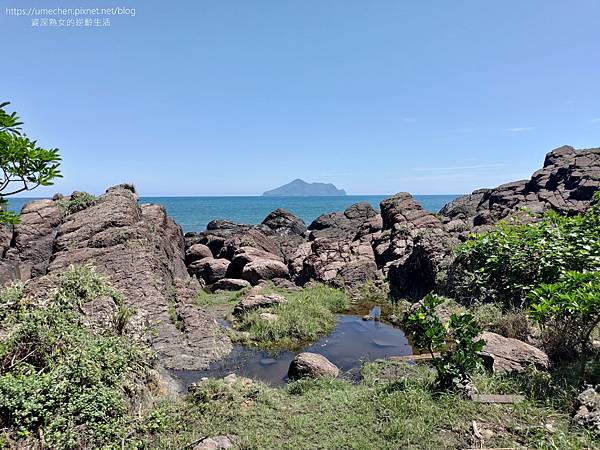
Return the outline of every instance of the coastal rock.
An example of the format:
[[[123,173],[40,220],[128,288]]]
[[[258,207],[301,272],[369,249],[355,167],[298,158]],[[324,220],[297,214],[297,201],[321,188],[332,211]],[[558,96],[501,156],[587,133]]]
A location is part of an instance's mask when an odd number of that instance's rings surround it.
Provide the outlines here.
[[[40,276],[46,273],[54,248],[54,242],[58,226],[61,222],[61,215],[58,202],[50,200],[36,200],[25,205],[21,212],[20,223],[15,227],[14,236],[14,246],[18,254],[19,276],[21,280],[26,280],[32,277]]]
[[[289,277],[289,271],[287,266],[281,261],[273,259],[256,259],[246,264],[245,264],[242,270],[242,278],[248,281],[252,284],[256,284],[261,280],[267,280],[275,278],[284,278]]]
[[[306,242],[307,238],[307,229],[304,221],[286,210],[278,209],[269,214],[263,221],[261,225],[263,231],[278,248],[280,253],[284,257],[284,262],[289,263],[293,258],[299,246]]]
[[[600,148],[577,150],[569,146],[563,146],[553,150],[546,155],[543,168],[535,172],[529,180],[523,180],[504,184],[493,189],[480,189],[467,196],[461,197],[444,206],[440,213],[446,223],[456,219],[464,221],[470,229],[476,232],[482,231],[477,228],[483,225],[491,225],[502,219],[515,216],[521,220],[531,220],[528,214],[524,214],[522,210],[539,215],[548,210],[554,210],[569,215],[583,213],[589,206],[593,193],[600,188]]]
[[[436,278],[439,272],[446,269],[451,260],[452,251],[459,241],[445,230],[441,221],[432,214],[425,211],[409,193],[400,193],[381,202],[383,232],[373,243],[375,251],[375,257],[379,265],[384,267],[390,281],[390,294],[394,297],[420,298],[436,286]]]
[[[237,315],[247,312],[254,309],[273,306],[279,304],[284,303],[288,300],[281,295],[273,293],[271,294],[251,294],[242,299],[234,308],[234,314]]]
[[[220,290],[225,291],[237,291],[243,289],[248,288],[252,285],[248,281],[240,279],[223,278],[214,283],[211,287],[212,291],[215,292]]]
[[[303,280],[313,279],[322,282],[340,286],[344,284],[353,284],[378,278],[381,274],[376,265],[372,248],[368,243],[357,241],[347,242],[349,241],[333,240],[320,238],[312,242],[310,254],[304,259],[303,268]]]
[[[480,353],[484,360],[486,367],[496,373],[520,373],[525,372],[528,366],[532,365],[540,369],[547,369],[549,366],[549,357],[541,350],[517,339],[507,338],[491,332],[483,332],[480,337],[485,341],[485,345],[483,349]]]
[[[189,265],[188,268],[189,273],[203,279],[208,284],[214,283],[226,276],[230,261],[226,259],[207,257],[194,262]]]
[[[267,261],[273,261],[278,262],[285,266],[282,257],[264,250],[252,247],[240,247],[234,254],[232,258],[228,273],[228,277],[233,278],[243,278],[244,270],[247,264],[257,263],[257,265],[263,265]],[[285,270],[287,273],[287,265]],[[272,277],[279,277],[276,275]],[[286,277],[287,275],[282,276]]]
[[[239,249],[250,247],[281,257],[281,251],[275,242],[267,237],[264,233],[256,229],[251,229],[237,234],[225,240],[221,249],[217,257],[232,260],[235,254]]]
[[[325,357],[319,354],[307,352],[303,352],[295,356],[290,365],[288,372],[288,377],[291,379],[310,378],[324,378],[329,377],[334,378],[338,376],[340,372],[339,368],[332,363]]]
[[[44,276],[33,278],[27,285],[27,296],[47,299],[61,273],[73,265],[92,264],[100,274],[107,276],[112,285],[123,293],[124,303],[136,312],[124,329],[130,336],[150,342],[164,368],[200,370],[230,351],[231,343],[210,315],[195,305],[194,298],[201,285],[189,276],[184,263],[184,242],[180,227],[167,217],[163,207],[156,205],[139,205],[135,193],[123,186],[114,186],[87,208],[64,217],[54,229],[39,224],[45,238],[32,257],[36,261],[41,261],[50,247],[52,253]],[[48,217],[48,223],[56,224],[56,206],[46,201],[24,209],[42,211],[42,217]],[[91,319],[97,316],[99,324],[106,320],[112,307],[102,302],[89,305]],[[181,320],[184,333],[170,320],[170,311],[174,307]],[[23,249],[19,257],[29,257],[31,249]],[[55,236],[51,246],[49,236]],[[36,275],[38,271],[32,269],[31,274]],[[23,238],[30,234],[22,233]],[[148,330],[153,330],[152,337]]]
[[[353,240],[363,224],[364,223],[378,214],[368,202],[360,202],[349,207],[343,213],[339,212],[335,212],[321,215],[311,223],[308,229],[311,231],[309,239],[314,240],[321,238],[325,238],[333,240]]]
[[[263,221],[262,224],[272,230],[275,234],[283,236],[297,235],[298,236],[303,236],[307,233],[307,228],[303,220],[291,213],[283,209],[279,208],[270,213]]]
[[[201,244],[195,244],[186,249],[185,256],[185,261],[187,265],[204,258],[210,258],[214,256],[207,245]]]

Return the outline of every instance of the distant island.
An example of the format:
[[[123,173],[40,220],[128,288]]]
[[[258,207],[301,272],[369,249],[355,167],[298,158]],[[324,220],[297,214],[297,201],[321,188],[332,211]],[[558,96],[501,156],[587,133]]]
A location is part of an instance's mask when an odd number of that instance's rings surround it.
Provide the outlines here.
[[[331,183],[317,183],[319,182],[309,183],[301,179],[296,179],[289,183],[274,189],[264,192],[262,196],[345,196],[346,192],[342,189],[337,189],[337,187]]]

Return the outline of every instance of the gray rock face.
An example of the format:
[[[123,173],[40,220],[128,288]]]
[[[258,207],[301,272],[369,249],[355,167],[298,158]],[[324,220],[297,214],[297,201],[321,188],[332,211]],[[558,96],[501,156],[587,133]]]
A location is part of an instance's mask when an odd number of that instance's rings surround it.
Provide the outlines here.
[[[163,207],[155,205],[138,205],[136,194],[123,186],[116,186],[109,189],[89,207],[60,219],[57,202],[48,200],[34,202],[24,208],[25,215],[13,247],[9,249],[20,262],[22,279],[33,278],[27,285],[27,295],[33,298],[45,298],[55,285],[59,275],[71,265],[93,264],[98,272],[108,277],[112,285],[123,293],[125,303],[135,311],[126,329],[131,336],[149,341],[158,354],[164,367],[176,369],[202,369],[231,350],[231,343],[211,317],[194,304],[194,298],[201,285],[190,277],[184,263],[184,242],[180,227],[167,216]],[[112,307],[106,301],[87,305],[90,309],[89,318],[99,324],[104,324]],[[183,332],[170,321],[169,309],[173,303],[182,324]]]
[[[339,368],[332,363],[325,357],[319,354],[304,352],[297,355],[291,362],[288,372],[288,376],[290,379],[311,378],[325,378],[329,377],[334,378],[338,376],[340,371]]]
[[[295,235],[302,236],[306,233],[307,228],[303,220],[283,209],[280,208],[273,211],[263,220],[262,225],[263,225],[269,228],[275,233],[279,235]]]
[[[303,276],[305,280],[313,279],[338,286],[371,280],[382,275],[375,262],[373,250],[369,243],[361,241],[347,241],[320,238],[312,242],[310,254],[303,260]]]
[[[370,219],[378,215],[377,213],[369,203],[365,202],[361,202],[351,206],[342,213],[336,212],[325,214],[320,216],[311,223],[308,229],[311,231],[310,236],[311,240],[322,238],[341,240],[352,240],[356,235],[363,224]]]
[[[569,146],[561,146],[546,155],[543,168],[535,172],[530,179],[505,184],[493,189],[482,189],[450,202],[440,212],[445,223],[455,220],[463,221],[470,230],[479,231],[477,227],[493,224],[501,219],[520,214],[522,207],[538,214],[550,209],[570,215],[584,212],[589,206],[593,193],[600,188],[600,148],[581,150],[577,150]]]
[[[485,365],[495,373],[518,373],[525,372],[528,366],[532,365],[541,369],[547,369],[549,366],[549,357],[541,350],[517,339],[507,338],[491,332],[483,332],[481,337],[486,343],[480,355],[483,357]]]
[[[390,282],[391,296],[398,297],[419,298],[436,286],[436,275],[448,265],[452,250],[458,241],[445,230],[442,223],[438,218],[424,210],[409,193],[400,193],[381,202],[383,232],[374,242],[375,256],[379,265],[386,268]]]

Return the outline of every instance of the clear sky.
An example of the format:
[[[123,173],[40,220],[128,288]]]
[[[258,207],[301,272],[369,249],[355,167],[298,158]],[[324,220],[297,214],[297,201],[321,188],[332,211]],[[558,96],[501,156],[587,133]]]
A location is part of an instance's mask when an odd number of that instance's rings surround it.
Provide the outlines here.
[[[579,148],[600,147],[600,0],[403,1],[397,0],[145,0],[112,2],[107,0],[0,0],[0,36],[4,45],[0,75],[0,100],[9,100],[25,122],[25,130],[43,146],[61,148],[64,178],[51,189],[35,191],[37,196],[83,189],[97,194],[116,182],[133,182],[142,195],[255,195],[299,177],[309,181],[333,182],[351,194],[386,194],[406,190],[416,194],[461,193],[527,177],[542,164],[545,153],[565,143]],[[32,17],[7,16],[6,7],[135,7],[135,17],[111,16],[109,27],[32,27]]]

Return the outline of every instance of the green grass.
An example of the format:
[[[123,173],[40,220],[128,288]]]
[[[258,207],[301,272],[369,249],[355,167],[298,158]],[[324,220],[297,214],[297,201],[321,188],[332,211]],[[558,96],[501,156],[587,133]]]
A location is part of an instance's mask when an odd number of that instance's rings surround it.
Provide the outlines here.
[[[224,290],[213,293],[206,290],[202,289],[198,292],[195,300],[197,305],[202,306],[209,306],[230,304],[233,305],[239,301],[244,295],[246,295],[249,289],[245,288],[238,291],[228,291]]]
[[[486,430],[483,447],[508,447],[550,449],[594,448],[595,444],[589,432],[569,427],[569,416],[552,408],[530,400],[518,405],[488,405],[475,403],[453,394],[433,394],[429,389],[432,377],[427,367],[375,362],[367,364],[364,369],[365,379],[357,385],[341,380],[302,380],[291,383],[284,389],[272,388],[256,382],[248,386],[241,383],[230,385],[220,380],[206,381],[184,401],[163,403],[142,420],[128,445],[149,448],[184,448],[204,436],[231,434],[239,436],[238,448],[243,449],[449,449],[479,447],[472,430],[472,421],[476,421],[480,431]],[[501,380],[485,381],[486,375],[479,375],[478,384],[497,387]],[[543,427],[552,424],[553,434]],[[502,382],[511,387],[511,380]]]
[[[334,329],[336,322],[336,313],[346,310],[349,306],[349,299],[343,290],[333,288],[320,284],[311,284],[303,289],[296,291],[278,291],[271,288],[263,292],[277,292],[286,297],[288,302],[267,308],[262,308],[244,314],[234,322],[235,330],[242,333],[232,333],[232,338],[249,345],[254,345],[267,348],[296,348],[308,342],[314,341]],[[261,318],[260,313],[267,311],[277,315],[277,319],[273,321],[268,321]]]

